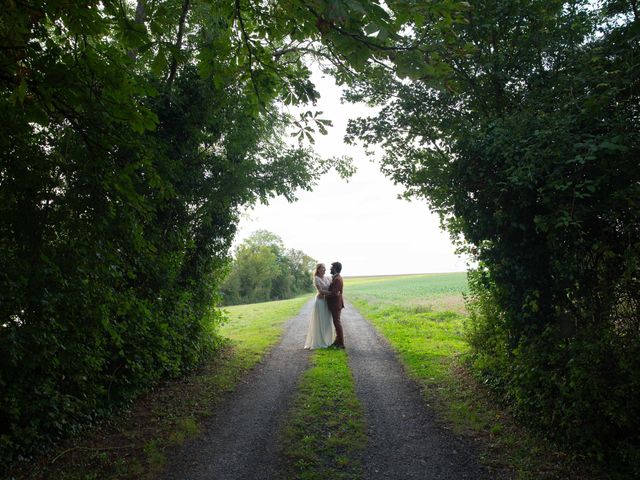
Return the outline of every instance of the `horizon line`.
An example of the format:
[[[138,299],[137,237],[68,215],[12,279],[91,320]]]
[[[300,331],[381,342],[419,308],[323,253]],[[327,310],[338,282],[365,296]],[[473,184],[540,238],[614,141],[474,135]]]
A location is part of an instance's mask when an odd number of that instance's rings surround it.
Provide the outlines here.
[[[411,273],[403,273],[381,274],[363,274],[343,275],[344,278],[369,277],[378,277],[401,276],[406,276],[429,275],[447,274],[454,273],[467,273],[469,270],[457,270],[459,271],[435,272]]]

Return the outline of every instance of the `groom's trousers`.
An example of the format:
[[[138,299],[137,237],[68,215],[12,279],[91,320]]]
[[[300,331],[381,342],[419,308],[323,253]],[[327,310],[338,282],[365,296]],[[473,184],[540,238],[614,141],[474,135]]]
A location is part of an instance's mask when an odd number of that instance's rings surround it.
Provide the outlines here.
[[[342,308],[338,308],[340,309],[331,310],[332,317],[334,325],[336,332],[336,337],[335,344],[337,345],[344,346],[344,342],[343,329],[341,323],[341,312]]]

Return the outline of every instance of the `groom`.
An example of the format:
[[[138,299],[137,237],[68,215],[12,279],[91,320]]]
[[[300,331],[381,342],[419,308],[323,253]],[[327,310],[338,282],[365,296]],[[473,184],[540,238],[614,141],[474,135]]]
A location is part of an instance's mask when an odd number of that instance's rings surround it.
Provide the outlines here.
[[[332,281],[329,287],[330,294],[326,297],[327,304],[332,316],[333,321],[336,332],[336,338],[334,342],[331,346],[337,348],[344,348],[344,340],[343,331],[340,318],[342,309],[344,308],[343,294],[343,280],[340,274],[341,272],[342,266],[340,262],[335,262],[331,264],[330,272],[332,275]]]

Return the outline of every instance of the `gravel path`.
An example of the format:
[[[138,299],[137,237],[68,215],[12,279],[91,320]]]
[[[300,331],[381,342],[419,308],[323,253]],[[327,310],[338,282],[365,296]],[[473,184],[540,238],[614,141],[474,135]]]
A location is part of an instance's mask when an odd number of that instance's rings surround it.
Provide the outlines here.
[[[424,399],[416,383],[408,379],[387,342],[378,335],[373,326],[360,315],[350,304],[342,313],[346,347],[349,357],[349,363],[355,379],[357,395],[364,407],[369,441],[363,460],[366,480],[391,479],[475,479],[492,478],[478,464],[472,447],[462,440],[438,427],[432,412],[427,410]]]
[[[426,407],[418,386],[406,376],[386,341],[379,337],[373,327],[350,304],[342,315],[349,361],[356,383],[356,392],[364,407],[369,441],[363,460],[364,480],[393,479],[452,479],[482,479],[490,477],[477,463],[473,448],[437,426],[433,415]],[[260,366],[252,371],[237,388],[217,409],[214,415],[204,426],[204,435],[186,442],[174,458],[170,458],[162,478],[166,480],[267,480],[276,478],[279,466],[277,437],[291,403],[300,377],[308,366],[309,353],[303,346],[312,305],[309,301],[298,315],[288,322],[281,342],[271,350]]]
[[[301,374],[305,371],[308,365],[309,351],[302,349],[312,306],[311,301],[304,306],[299,315],[288,321],[281,342],[271,350],[260,366],[251,372],[237,388],[217,409],[214,415],[204,426],[205,433],[197,439],[185,443],[175,458],[170,459],[162,479],[170,480],[253,480],[274,478],[278,467],[276,438],[284,416],[287,412]]]

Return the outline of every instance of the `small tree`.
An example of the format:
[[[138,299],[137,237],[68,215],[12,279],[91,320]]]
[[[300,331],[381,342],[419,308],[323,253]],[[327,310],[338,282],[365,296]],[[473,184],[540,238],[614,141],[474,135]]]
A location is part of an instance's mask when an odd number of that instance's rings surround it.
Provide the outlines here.
[[[298,294],[312,290],[311,274],[315,261],[299,250],[286,249],[280,237],[263,229],[254,233],[241,244],[236,250],[230,272],[221,288],[223,303],[229,305],[243,303],[251,303],[290,298]]]

